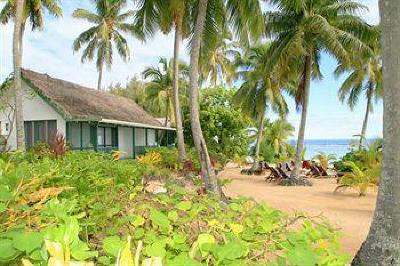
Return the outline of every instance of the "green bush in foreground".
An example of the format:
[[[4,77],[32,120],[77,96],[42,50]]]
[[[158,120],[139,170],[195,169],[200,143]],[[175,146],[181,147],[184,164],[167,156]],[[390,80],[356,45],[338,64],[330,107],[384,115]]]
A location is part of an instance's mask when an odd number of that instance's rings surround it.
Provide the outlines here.
[[[144,192],[141,178],[146,175],[146,168],[133,161],[113,161],[110,156],[87,152],[84,153],[70,153],[58,160],[46,158],[38,159],[31,155],[16,154],[0,156],[0,265],[21,265],[21,259],[26,259],[35,265],[47,265],[48,260],[55,260],[52,250],[58,245],[63,251],[63,260],[80,261],[90,261],[97,265],[114,265],[118,257],[127,245],[128,235],[132,238],[131,253],[135,254],[139,244],[143,246],[137,257],[140,261],[150,258],[161,258],[164,265],[345,265],[349,257],[340,255],[338,241],[338,233],[322,220],[309,219],[302,216],[291,217],[267,206],[247,199],[234,199],[227,205],[221,205],[219,201],[206,195],[199,195],[174,184],[168,185],[168,193],[154,195]]]

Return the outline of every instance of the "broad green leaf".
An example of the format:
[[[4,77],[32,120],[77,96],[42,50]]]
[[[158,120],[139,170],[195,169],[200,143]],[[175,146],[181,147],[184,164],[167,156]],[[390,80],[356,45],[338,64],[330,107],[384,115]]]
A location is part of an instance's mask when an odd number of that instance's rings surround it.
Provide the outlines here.
[[[79,261],[84,261],[90,258],[96,257],[98,256],[98,252],[96,251],[91,251],[86,243],[78,239],[77,240],[73,242],[70,249],[71,249],[71,254],[73,258]]]
[[[170,225],[170,221],[169,221],[167,216],[163,213],[155,209],[151,209],[150,212],[150,218],[152,222],[152,224],[161,228],[165,230],[165,229],[168,230]]]
[[[187,211],[191,209],[192,205],[193,204],[189,201],[183,201],[179,203],[176,206],[176,208],[183,211]]]
[[[177,221],[178,217],[178,215],[177,211],[173,210],[174,211],[169,211],[168,214],[168,219],[174,222]]]
[[[148,246],[146,246],[144,250],[149,257],[161,257],[161,258],[165,257],[166,254],[165,243],[161,242],[155,242]]]
[[[145,219],[141,216],[139,215],[135,215],[135,217],[134,215],[130,221],[131,224],[136,227],[141,226],[145,223]]]
[[[23,233],[18,234],[14,237],[13,244],[14,248],[15,248],[23,252],[30,253],[34,250],[38,249],[42,246],[43,240],[43,236],[41,233],[37,232],[25,232]]]
[[[13,247],[13,241],[9,239],[0,239],[0,261],[6,261],[10,260],[14,258],[18,255],[18,251]]]
[[[112,257],[117,257],[120,251],[124,246],[124,241],[123,241],[117,236],[112,236],[105,238],[103,241],[103,248],[105,252],[109,255],[114,256]]]
[[[287,259],[292,266],[314,265],[316,265],[317,261],[314,253],[310,250],[302,246],[297,245],[287,251]]]
[[[9,189],[6,185],[0,185],[0,201],[4,201],[2,202],[8,201],[14,198],[13,197],[13,196]]]
[[[216,251],[216,255],[218,259],[219,260],[223,260],[227,259],[229,260],[233,260],[247,256],[249,250],[245,242],[233,241],[235,242],[230,242],[222,246],[217,246]]]

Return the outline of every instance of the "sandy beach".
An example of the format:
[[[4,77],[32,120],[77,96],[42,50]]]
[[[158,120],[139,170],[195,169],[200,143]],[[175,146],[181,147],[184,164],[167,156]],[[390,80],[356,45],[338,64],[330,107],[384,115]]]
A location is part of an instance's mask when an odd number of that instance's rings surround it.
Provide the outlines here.
[[[224,190],[228,196],[246,196],[251,197],[260,202],[265,202],[271,206],[286,212],[303,211],[311,215],[318,215],[322,213],[334,226],[340,228],[343,233],[342,244],[344,250],[354,256],[367,235],[372,218],[377,194],[376,189],[371,189],[365,197],[359,197],[356,191],[349,189],[345,192],[333,194],[336,184],[336,179],[312,179],[313,187],[284,187],[265,182],[263,176],[248,176],[240,174],[240,169],[236,168],[228,168],[220,174],[221,177],[232,179],[232,181]]]

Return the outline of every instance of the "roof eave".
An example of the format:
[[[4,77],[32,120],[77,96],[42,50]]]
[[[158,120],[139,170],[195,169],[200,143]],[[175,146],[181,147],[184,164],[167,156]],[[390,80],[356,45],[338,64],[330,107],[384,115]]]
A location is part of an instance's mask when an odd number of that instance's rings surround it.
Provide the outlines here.
[[[114,124],[124,126],[140,128],[145,128],[156,129],[167,130],[176,131],[176,129],[175,128],[159,126],[155,126],[146,124],[131,122],[115,120],[107,119],[102,119],[98,122],[108,124]]]

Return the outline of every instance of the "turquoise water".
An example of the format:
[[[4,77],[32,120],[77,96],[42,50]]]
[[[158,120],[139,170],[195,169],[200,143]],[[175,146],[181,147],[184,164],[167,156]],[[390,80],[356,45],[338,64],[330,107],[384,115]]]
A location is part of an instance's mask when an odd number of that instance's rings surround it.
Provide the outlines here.
[[[334,154],[336,155],[338,159],[345,154],[350,151],[350,143],[353,141],[350,139],[333,139],[317,140],[307,139],[309,140],[305,140],[305,149],[306,147],[305,158],[308,159],[312,159],[317,153],[322,152],[326,153],[327,154]],[[297,144],[296,143],[296,140],[292,140],[289,142],[293,145]]]

